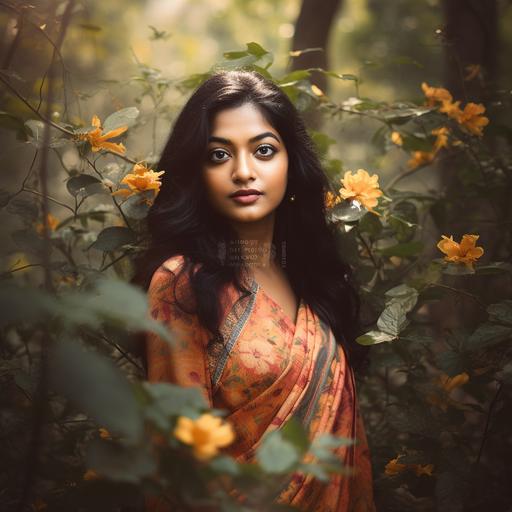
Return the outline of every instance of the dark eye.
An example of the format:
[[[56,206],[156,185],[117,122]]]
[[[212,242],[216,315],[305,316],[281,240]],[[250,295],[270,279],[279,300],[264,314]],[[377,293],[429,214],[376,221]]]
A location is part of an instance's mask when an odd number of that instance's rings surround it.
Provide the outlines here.
[[[276,151],[274,147],[270,145],[262,145],[256,150],[259,151],[263,151],[259,153],[264,157],[272,156]]]
[[[223,155],[228,155],[228,153],[224,150],[220,149],[216,149],[209,154],[209,160],[214,163],[218,163],[224,161],[223,159]],[[217,157],[219,158],[214,158],[214,154]]]

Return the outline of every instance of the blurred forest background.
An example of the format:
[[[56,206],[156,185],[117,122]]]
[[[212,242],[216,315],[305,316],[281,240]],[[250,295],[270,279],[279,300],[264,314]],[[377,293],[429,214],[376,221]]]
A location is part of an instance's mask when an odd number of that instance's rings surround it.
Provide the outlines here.
[[[508,0],[394,0],[218,0],[0,1],[0,154],[2,173],[0,196],[2,342],[0,439],[0,510],[79,510],[129,510],[133,491],[155,467],[146,452],[94,452],[84,466],[83,447],[100,426],[140,441],[139,425],[156,417],[151,409],[160,399],[148,386],[134,393],[145,408],[140,419],[130,389],[100,361],[66,349],[51,356],[61,363],[59,392],[96,421],[79,418],[48,391],[46,345],[76,335],[132,378],[141,369],[122,328],[134,329],[141,299],[114,285],[93,301],[86,287],[101,273],[130,278],[129,258],[139,239],[123,230],[142,231],[144,213],[137,206],[121,207],[109,195],[129,169],[127,164],[142,161],[155,165],[172,123],[190,92],[217,63],[229,67],[258,65],[280,79],[304,115],[331,181],[336,184],[347,170],[365,169],[378,175],[387,199],[380,205],[383,218],[339,213],[340,245],[356,268],[364,303],[363,326],[370,331],[360,344],[373,345],[366,374],[360,378],[360,393],[373,458],[377,511],[476,511],[492,506],[494,511],[510,511],[512,482],[510,474],[512,378],[510,341],[512,337],[512,212],[510,200],[512,177],[512,2]],[[449,90],[455,102],[484,104],[490,121],[483,134],[465,131],[452,120],[453,136],[439,158],[409,163],[412,155],[425,158],[434,143],[430,130],[448,118],[425,110],[423,83]],[[106,153],[92,164],[89,149],[76,140],[89,129],[94,114],[103,119],[120,110],[124,117],[111,121],[111,128],[130,125],[123,138],[131,162]],[[453,265],[440,271],[437,241],[442,235],[460,236],[477,232],[486,255],[476,273]],[[109,414],[108,400],[123,395],[127,412],[124,425]],[[93,460],[117,487],[107,492],[87,470]],[[121,395],[105,395],[99,406],[83,397],[89,392],[102,394],[108,383]],[[60,303],[49,300],[63,290],[84,293],[85,301],[70,295]],[[50,433],[42,427],[48,406],[58,429]],[[104,314],[120,298],[131,319],[122,321],[121,310]],[[393,328],[381,319],[394,296]],[[55,446],[59,446],[49,461],[37,446]],[[44,325],[49,311],[64,322]],[[96,326],[111,322],[111,327],[94,337]],[[85,361],[92,371],[72,374]],[[213,472],[224,473],[229,466],[218,465]],[[102,442],[112,437],[99,429]],[[41,223],[48,213],[48,233]]]

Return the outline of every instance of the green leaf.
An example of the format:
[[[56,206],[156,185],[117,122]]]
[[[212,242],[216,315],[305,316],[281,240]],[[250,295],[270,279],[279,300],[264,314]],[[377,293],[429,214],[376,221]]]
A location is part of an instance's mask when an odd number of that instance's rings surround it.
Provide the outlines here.
[[[249,42],[251,43],[247,43],[247,49],[248,53],[249,53],[256,56],[260,58],[269,53],[269,52],[262,47],[262,46],[255,42]]]
[[[139,220],[143,219],[146,217],[150,207],[148,200],[151,201],[154,199],[155,195],[152,190],[147,190],[128,197],[120,206],[124,214],[129,218]]]
[[[410,242],[400,243],[393,246],[381,249],[375,249],[376,252],[378,252],[384,256],[391,256],[410,257],[415,256],[423,251],[424,247],[423,242],[419,241],[412,241]]]
[[[206,409],[208,405],[198,388],[194,387],[183,387],[168,383],[155,383],[143,382],[142,385],[150,398],[151,403],[147,407],[145,413],[147,418],[154,422],[161,430],[169,430],[173,417],[181,415],[189,415],[184,412],[196,411]]]
[[[238,465],[234,459],[230,457],[221,455],[214,458],[209,462],[209,467],[215,471],[220,474],[225,474],[235,476],[240,474],[240,469]]]
[[[277,81],[280,86],[291,85],[299,81],[309,79],[310,75],[310,72],[306,70],[296,70],[287,74]]]
[[[480,275],[494,275],[506,272],[512,273],[512,264],[507,262],[492,262],[486,265],[479,265],[475,267],[475,272]]]
[[[410,323],[406,317],[407,310],[401,302],[394,302],[387,306],[381,314],[377,322],[377,326],[380,331],[394,337],[397,337],[403,329]]]
[[[157,468],[156,462],[147,443],[135,446],[124,446],[119,443],[107,441],[94,440],[88,447],[86,454],[86,461],[88,468],[97,471],[99,475],[113,481],[136,483],[140,483],[143,478],[154,474]]]
[[[298,418],[292,416],[284,425],[281,429],[281,433],[284,439],[288,441],[293,444],[300,454],[304,454],[307,450],[309,446],[309,440],[308,433]]]
[[[81,174],[81,175],[72,177],[66,182],[66,186],[68,191],[71,195],[75,197],[81,194],[85,197],[98,193],[105,191],[102,182],[97,178],[91,175]]]
[[[339,436],[335,436],[331,434],[325,433],[316,438],[312,443],[310,450],[313,455],[322,461],[329,461],[333,456],[333,450],[342,446],[350,446],[355,444],[355,439]]]
[[[142,413],[136,400],[130,383],[117,367],[109,360],[93,352],[84,350],[80,345],[66,339],[55,344],[50,351],[51,383],[53,388],[78,406],[82,412],[86,413],[95,419],[99,425],[123,437],[128,441],[133,442],[140,440],[143,433],[143,424]]]
[[[389,298],[386,300],[386,304],[389,305],[395,302],[400,302],[404,309],[408,312],[412,310],[417,303],[418,295],[418,291],[414,288],[404,284],[392,288],[386,291],[385,296]]]
[[[479,350],[490,347],[507,340],[510,340],[512,336],[512,327],[495,324],[483,324],[478,327],[468,339],[465,347],[469,350]]]
[[[95,242],[89,247],[101,251],[108,252],[117,250],[125,245],[135,243],[135,236],[132,230],[126,227],[114,226],[106,228],[100,232]]]
[[[103,133],[125,126],[130,127],[134,125],[139,114],[139,110],[135,107],[128,107],[113,113],[106,118],[103,124]]]
[[[4,282],[0,290],[0,306],[2,313],[0,317],[0,327],[21,322],[31,322],[38,321],[43,319],[50,320],[49,316],[51,312],[55,299],[44,291],[36,288],[22,287],[9,283]]]
[[[438,368],[444,372],[450,377],[457,375],[466,371],[466,366],[465,362],[460,353],[456,352],[452,350],[447,350],[436,354],[436,361]]]
[[[385,342],[390,342],[395,340],[397,337],[380,331],[373,330],[366,333],[356,338],[356,342],[362,345],[373,345]]]
[[[372,238],[376,238],[381,232],[383,227],[381,221],[377,216],[373,215],[366,215],[359,221],[359,229],[361,232],[365,232],[369,234]]]
[[[512,325],[512,300],[505,300],[505,301],[488,306],[487,311],[489,315],[489,320],[492,322],[507,325]]]
[[[311,474],[317,479],[323,482],[329,482],[329,475],[325,469],[321,465],[313,464],[301,463],[298,469],[302,472],[306,474]]]
[[[256,456],[262,469],[268,473],[272,474],[277,473],[283,473],[291,470],[295,464],[299,463],[299,454],[293,444],[283,438],[282,434],[278,429],[265,435],[261,444],[257,449]]]

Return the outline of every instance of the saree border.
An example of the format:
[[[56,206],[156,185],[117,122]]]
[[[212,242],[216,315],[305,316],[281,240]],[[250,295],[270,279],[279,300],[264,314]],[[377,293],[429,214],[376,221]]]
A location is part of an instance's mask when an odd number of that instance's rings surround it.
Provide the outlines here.
[[[244,327],[254,307],[258,285],[256,281],[252,280],[250,286],[250,294],[234,304],[227,316],[225,321],[221,328],[224,339],[228,338],[228,341],[223,348],[222,354],[211,366],[215,368],[212,374],[212,388],[214,393],[219,382],[230,354]]]

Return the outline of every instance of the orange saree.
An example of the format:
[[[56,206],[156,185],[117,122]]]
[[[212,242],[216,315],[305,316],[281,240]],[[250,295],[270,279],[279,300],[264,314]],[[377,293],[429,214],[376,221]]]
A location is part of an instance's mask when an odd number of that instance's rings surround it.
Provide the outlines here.
[[[183,256],[179,255],[167,260],[154,274],[148,292],[151,314],[155,319],[166,322],[181,339],[172,347],[151,333],[147,333],[146,346],[149,382],[166,381],[185,386],[197,386],[211,406],[229,411],[225,419],[233,425],[236,435],[235,442],[222,451],[242,462],[250,462],[264,434],[278,428],[292,416],[298,418],[307,429],[311,440],[324,433],[357,439],[356,445],[336,447],[336,452],[343,464],[353,469],[353,475],[332,475],[328,483],[320,481],[312,476],[295,475],[277,498],[277,502],[289,504],[305,511],[328,512],[374,512],[371,466],[366,436],[357,401],[353,375],[340,345],[336,343],[330,328],[301,300],[295,324],[273,299],[250,277],[246,282],[252,293],[237,302],[240,293],[231,285],[227,286],[221,298],[224,313],[221,328],[226,344],[225,350],[209,343],[209,332],[200,325],[196,315],[188,315],[172,304],[174,280],[175,276],[184,262]],[[177,294],[180,304],[187,295],[186,276],[181,276]]]

